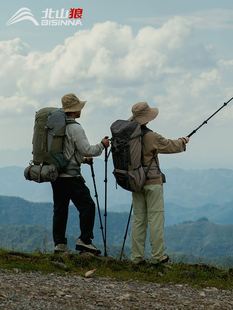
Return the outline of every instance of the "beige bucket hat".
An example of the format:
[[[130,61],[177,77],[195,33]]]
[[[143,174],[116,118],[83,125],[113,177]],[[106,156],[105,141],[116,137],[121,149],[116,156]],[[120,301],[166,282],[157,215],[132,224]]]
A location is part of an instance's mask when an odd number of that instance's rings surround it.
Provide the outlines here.
[[[156,118],[159,112],[160,111],[156,108],[151,108],[148,104],[147,102],[141,102],[134,104],[132,107],[132,115],[129,120],[134,120],[140,124],[145,124],[152,120]]]
[[[87,101],[81,101],[75,94],[71,93],[63,96],[61,100],[62,101],[62,105],[64,112],[77,112],[81,111],[84,106],[86,102]]]

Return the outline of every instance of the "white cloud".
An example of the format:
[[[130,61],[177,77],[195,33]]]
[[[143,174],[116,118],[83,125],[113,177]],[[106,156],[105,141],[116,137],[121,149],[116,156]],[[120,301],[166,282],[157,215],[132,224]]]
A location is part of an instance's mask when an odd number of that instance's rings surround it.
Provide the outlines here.
[[[231,9],[223,9],[218,8],[214,9],[197,12],[193,14],[188,16],[188,17],[190,21],[194,26],[198,28],[213,29],[233,29],[233,10]]]
[[[31,114],[34,110],[38,108],[38,103],[34,100],[31,98],[24,96],[26,97],[22,97],[15,95],[14,97],[14,95],[10,97],[6,97],[0,96],[0,115],[4,116],[4,118],[12,118],[12,116],[24,116],[26,112]]]
[[[25,55],[25,54],[29,48],[29,47],[26,43],[22,42],[19,38],[17,38],[7,41],[0,41],[0,48],[1,52],[0,56],[8,56],[17,55],[17,56],[21,55]]]
[[[179,17],[185,18],[190,25],[195,28],[204,29],[208,29],[206,30],[213,29],[233,29],[233,9],[228,9],[214,8],[216,9],[211,9],[193,12],[190,14],[184,14]],[[139,18],[141,17],[131,18],[128,20],[131,22],[138,22],[145,25],[151,25],[159,27],[174,17],[174,15],[167,15],[165,16],[145,17]]]
[[[178,132],[190,128],[200,121],[200,115],[204,117],[210,113],[233,93],[232,75],[233,71],[233,59],[217,59],[212,48],[203,44],[195,45],[192,40],[193,22],[183,17],[175,17],[164,23],[160,28],[148,27],[141,28],[137,33],[133,33],[131,27],[111,22],[100,23],[95,25],[89,30],[80,31],[71,37],[67,38],[64,43],[57,46],[49,52],[31,52],[28,46],[19,39],[0,42],[0,58],[2,65],[0,76],[0,116],[11,113],[13,117],[33,117],[32,111],[46,105],[60,105],[60,97],[67,92],[75,92],[83,99],[89,100],[85,110],[85,117],[82,122],[86,126],[92,125],[89,132],[94,141],[103,133],[109,130],[109,124],[117,118],[128,118],[132,104],[138,101],[145,100],[152,104],[156,103],[161,110],[157,125],[166,132],[167,128],[175,128]],[[26,143],[21,138],[15,143],[26,147]],[[229,111],[227,121],[232,122],[233,116]],[[27,134],[31,136],[31,122]]]

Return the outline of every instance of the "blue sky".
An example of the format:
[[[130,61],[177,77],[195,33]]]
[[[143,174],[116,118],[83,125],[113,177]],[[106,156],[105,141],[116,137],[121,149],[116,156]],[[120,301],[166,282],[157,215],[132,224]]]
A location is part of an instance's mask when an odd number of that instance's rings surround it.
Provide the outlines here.
[[[0,58],[2,65],[0,76],[0,111],[1,117],[0,132],[0,166],[11,165],[25,165],[30,158],[31,142],[34,112],[42,106],[60,106],[60,97],[66,92],[74,92],[83,99],[88,101],[80,121],[87,132],[90,142],[94,144],[109,132],[109,126],[117,118],[128,118],[132,104],[144,100],[160,109],[160,114],[150,127],[167,137],[176,138],[187,134],[233,95],[233,60],[232,53],[233,1],[180,1],[176,0],[164,1],[147,0],[138,2],[129,0],[123,1],[102,0],[58,1],[14,1],[0,3]],[[161,156],[161,165],[166,167],[203,168],[233,167],[233,147],[231,135],[233,131],[233,104],[231,104],[191,139],[187,152],[183,154],[168,156]],[[36,19],[41,20],[42,11],[49,7],[55,10],[82,7],[83,11],[82,26],[72,26],[48,27],[36,26],[27,20],[9,26],[5,24],[13,14],[22,7],[29,8]]]

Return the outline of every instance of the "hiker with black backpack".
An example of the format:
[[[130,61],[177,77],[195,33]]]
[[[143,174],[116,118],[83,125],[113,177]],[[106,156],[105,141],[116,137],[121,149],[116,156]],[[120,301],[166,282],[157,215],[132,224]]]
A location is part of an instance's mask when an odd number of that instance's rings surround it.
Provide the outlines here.
[[[81,113],[86,101],[82,101],[74,94],[67,94],[62,97],[62,106],[65,113],[67,123],[64,142],[63,151],[66,158],[69,159],[69,163],[55,181],[51,182],[52,186],[54,206],[53,225],[53,235],[55,247],[54,252],[67,252],[67,240],[65,236],[68,214],[68,208],[70,200],[72,201],[79,212],[80,224],[80,229],[81,233],[76,242],[76,250],[91,252],[95,254],[100,254],[100,250],[97,249],[92,242],[93,237],[93,231],[95,216],[95,204],[92,199],[88,188],[85,184],[85,180],[82,176],[80,167],[82,163],[92,164],[92,157],[101,155],[102,151],[109,146],[109,139],[106,137],[101,140],[101,142],[95,145],[90,145],[83,129],[81,125],[74,120],[80,117]]]
[[[152,108],[145,102],[139,102],[132,106],[132,117],[129,119],[136,122],[141,125],[142,135],[142,164],[146,172],[146,179],[145,184],[140,191],[136,191],[132,193],[133,203],[132,243],[132,249],[131,258],[134,263],[139,264],[144,263],[145,246],[147,227],[148,225],[149,227],[151,250],[151,255],[150,262],[153,264],[164,263],[170,259],[166,253],[165,255],[164,236],[164,212],[163,189],[163,184],[165,181],[165,177],[162,173],[159,165],[158,154],[178,153],[186,150],[186,145],[189,141],[189,137],[183,137],[176,140],[168,139],[149,129],[146,124],[156,118],[159,112],[157,108]]]

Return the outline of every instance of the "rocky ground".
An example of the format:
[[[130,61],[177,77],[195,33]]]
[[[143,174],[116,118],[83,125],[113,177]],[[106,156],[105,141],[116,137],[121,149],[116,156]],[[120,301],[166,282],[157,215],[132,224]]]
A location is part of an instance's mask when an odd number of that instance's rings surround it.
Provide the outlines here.
[[[35,309],[42,310],[79,309],[77,310],[88,309],[190,309],[233,309],[233,291],[221,290],[215,288],[195,289],[185,285],[144,283],[133,281],[124,282],[105,278],[97,278],[94,273],[89,277],[74,275],[44,274],[37,272],[31,272],[25,273],[16,269],[12,271],[0,270],[0,309],[18,310]]]

